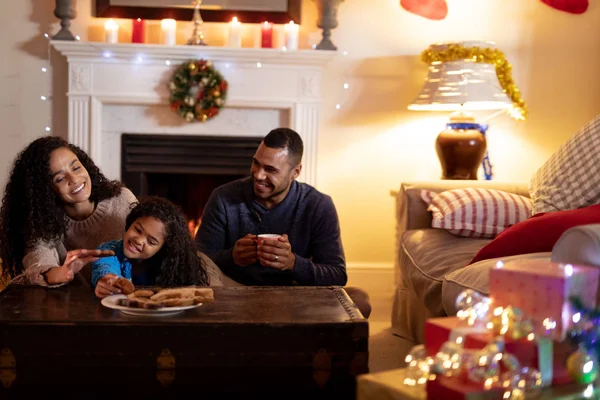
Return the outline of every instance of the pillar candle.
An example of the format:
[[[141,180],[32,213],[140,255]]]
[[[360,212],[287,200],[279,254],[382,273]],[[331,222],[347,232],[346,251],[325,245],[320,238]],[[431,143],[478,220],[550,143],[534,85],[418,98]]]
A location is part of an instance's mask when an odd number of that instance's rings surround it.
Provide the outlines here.
[[[144,41],[144,29],[145,21],[139,18],[137,19],[132,20],[132,33],[131,42],[134,43],[143,43]]]
[[[237,17],[233,17],[233,18],[229,25],[228,47],[233,47],[238,48],[242,47],[241,43],[242,39],[241,24],[238,20]]]
[[[264,48],[272,48],[273,46],[273,24],[265,21],[262,25],[261,28],[261,47]]]
[[[105,24],[104,29],[105,27],[105,42],[113,44],[118,42],[118,32],[119,26],[111,19],[109,19]]]
[[[285,46],[287,50],[298,50],[298,42],[299,26],[292,21],[290,23],[286,24],[284,28],[285,34]]]
[[[162,39],[162,43],[168,45],[172,46],[176,44],[176,21],[173,19],[163,19],[161,21]]]

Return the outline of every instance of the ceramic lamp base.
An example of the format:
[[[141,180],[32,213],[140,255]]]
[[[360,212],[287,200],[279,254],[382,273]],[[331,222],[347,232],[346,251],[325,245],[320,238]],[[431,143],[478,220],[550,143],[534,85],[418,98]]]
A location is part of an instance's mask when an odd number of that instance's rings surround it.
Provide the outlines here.
[[[454,179],[477,180],[477,172],[483,160],[487,146],[485,136],[479,131],[475,129],[450,129],[448,128],[440,133],[437,138],[435,144],[436,150],[442,169],[442,179]]]

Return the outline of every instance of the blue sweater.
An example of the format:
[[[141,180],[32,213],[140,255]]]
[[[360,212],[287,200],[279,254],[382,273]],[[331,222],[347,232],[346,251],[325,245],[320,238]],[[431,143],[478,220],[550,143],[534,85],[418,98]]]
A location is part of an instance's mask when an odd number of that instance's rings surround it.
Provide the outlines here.
[[[340,235],[340,228],[337,213],[331,198],[307,184],[293,181],[289,193],[283,201],[272,209],[267,209],[254,200],[252,177],[249,177],[225,184],[214,190],[205,207],[201,224],[196,237],[197,248],[206,254],[231,278],[245,285],[345,285],[347,281],[344,253]],[[259,262],[243,267],[237,266],[233,261],[232,251],[236,241],[249,233],[256,235],[266,233],[287,234],[296,259],[293,271],[281,271],[271,267],[262,266]]]
[[[145,274],[138,276],[132,276],[132,266],[125,256],[123,245],[123,239],[106,242],[100,245],[98,249],[114,251],[115,255],[108,257],[103,257],[92,263],[92,283],[95,288],[99,279],[107,274],[114,274],[120,277],[123,277],[132,281],[134,285],[151,285],[155,284],[155,277],[150,276],[147,272]]]

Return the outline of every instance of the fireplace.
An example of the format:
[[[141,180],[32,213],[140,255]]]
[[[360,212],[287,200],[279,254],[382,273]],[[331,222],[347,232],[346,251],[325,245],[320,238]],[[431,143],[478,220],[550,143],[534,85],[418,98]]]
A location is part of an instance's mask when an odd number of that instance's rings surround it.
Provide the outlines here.
[[[172,165],[159,164],[167,156],[161,153],[146,155],[142,159],[132,153],[130,162],[119,159],[125,153],[120,147],[123,132],[139,135],[152,134],[173,137],[179,135],[255,139],[264,136],[273,128],[286,127],[296,130],[304,141],[303,169],[299,179],[318,188],[317,175],[317,150],[322,102],[321,90],[323,68],[338,52],[312,50],[282,51],[278,49],[216,47],[212,46],[172,46],[149,44],[120,44],[52,41],[52,46],[65,57],[68,65],[68,140],[88,153],[108,178],[123,180],[138,193],[149,193],[147,186],[154,179],[153,174],[212,175],[225,179],[223,175],[238,176],[248,173],[251,158],[245,156],[238,160],[238,164],[228,165],[227,158],[211,158],[211,163],[199,164],[194,156],[187,156],[189,166],[177,161],[177,156],[165,159],[175,161]],[[187,123],[168,108],[169,94],[168,83],[175,68],[189,59],[209,59],[229,82],[226,106],[217,118],[205,123]],[[126,165],[128,176],[121,175],[121,165]],[[53,63],[60,62],[58,58],[53,58]]]
[[[223,184],[249,175],[252,158],[262,138],[256,137],[202,136],[177,135],[130,134],[121,135],[121,175],[123,183],[137,196],[154,195],[169,199],[181,208],[186,217],[191,233],[195,234],[205,205],[213,190]]]

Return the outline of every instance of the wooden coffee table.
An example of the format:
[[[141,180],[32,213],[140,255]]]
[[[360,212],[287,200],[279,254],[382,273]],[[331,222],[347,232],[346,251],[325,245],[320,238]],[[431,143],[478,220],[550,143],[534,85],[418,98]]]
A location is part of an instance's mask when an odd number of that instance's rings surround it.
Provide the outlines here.
[[[56,289],[12,284],[0,293],[0,399],[6,394],[26,394],[34,391],[89,394],[103,391],[114,394],[117,390],[133,390],[140,396],[163,397],[168,394],[192,391],[199,394],[235,392],[241,393],[256,392],[277,394],[282,398],[305,398],[316,394],[353,399],[355,394],[355,375],[368,373],[368,323],[341,287],[230,287],[214,288],[215,302],[169,317],[135,317],[104,307],[87,284],[74,282],[64,287]]]

